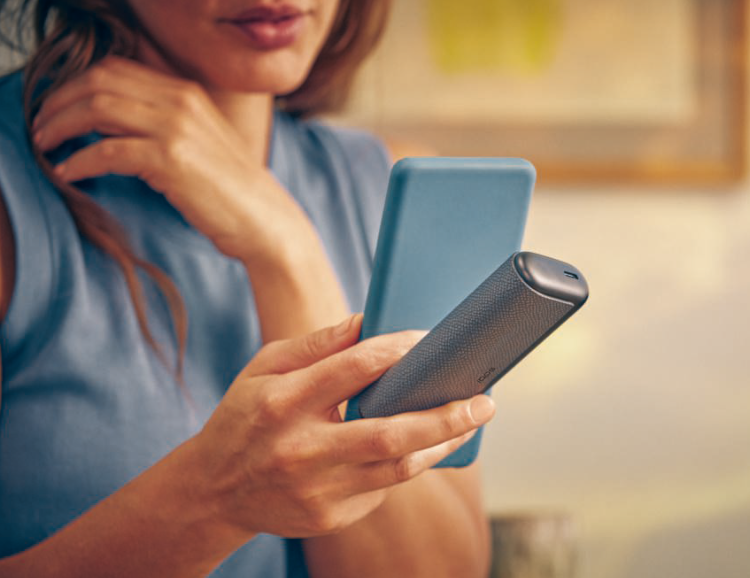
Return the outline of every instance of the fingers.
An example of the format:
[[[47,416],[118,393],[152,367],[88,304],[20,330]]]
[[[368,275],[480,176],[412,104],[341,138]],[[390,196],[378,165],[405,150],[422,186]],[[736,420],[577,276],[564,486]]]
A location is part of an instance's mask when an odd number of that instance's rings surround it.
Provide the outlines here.
[[[110,174],[137,176],[149,182],[156,189],[160,188],[152,183],[150,167],[159,165],[162,157],[157,147],[149,139],[136,137],[111,137],[88,146],[71,155],[65,162],[58,165],[55,169],[56,174],[65,181],[70,182]]]
[[[153,107],[135,100],[108,93],[100,93],[74,102],[37,124],[34,133],[34,140],[43,152],[52,150],[69,139],[95,131],[106,135],[120,135],[143,136],[156,131],[163,122],[163,118]]]
[[[486,423],[494,416],[495,408],[494,402],[486,395],[481,394],[468,400],[461,400],[428,410],[406,413],[390,417],[356,420],[337,427],[338,436],[336,460],[343,462],[374,462],[396,460],[412,453],[430,449],[425,458],[435,453],[431,450],[451,440],[470,433]]]
[[[189,84],[157,72],[135,62],[116,57],[108,57],[75,78],[67,82],[47,97],[34,122],[35,129],[50,118],[79,101],[88,99],[97,94],[107,94],[139,100],[148,103],[163,102],[165,98],[174,101],[174,94]]]
[[[424,336],[424,332],[414,331],[406,331],[374,337],[360,342],[355,345],[319,361],[295,375],[297,381],[298,395],[321,409],[328,410],[347,400],[379,377],[389,368],[402,358]]]
[[[338,325],[326,328],[299,338],[271,342],[261,349],[239,376],[243,377],[289,373],[309,366],[321,360],[344,350],[357,342],[361,330],[362,314],[358,313],[348,317]]]
[[[369,457],[380,456],[390,456],[386,459],[377,459],[361,465],[350,486],[353,495],[365,493],[403,483],[430,469],[471,439],[476,434],[477,428],[489,421],[494,414],[495,409],[492,401],[487,395],[479,395],[471,399],[452,403],[437,409],[411,414],[403,414],[404,422],[416,417],[423,418],[423,423],[415,428],[404,427],[401,436],[389,434],[382,438],[382,432],[387,430],[374,430],[376,443],[371,446]],[[430,423],[435,431],[443,431],[442,435],[427,434]],[[422,449],[403,453],[404,448],[411,448],[423,445]],[[432,445],[427,445],[444,436],[449,436]],[[375,420],[358,420],[364,425]],[[407,425],[390,423],[394,426]],[[452,436],[455,432],[463,432],[457,435]]]
[[[477,431],[473,430],[468,433],[430,448],[416,452],[391,460],[367,464],[362,467],[354,485],[352,489],[353,495],[389,487],[409,481],[437,464],[472,438]]]
[[[109,57],[62,86],[47,97],[33,124],[34,140],[42,150],[47,151],[72,138],[95,131],[108,135],[155,136],[166,142],[182,133],[190,133],[188,126],[199,117],[203,125],[210,126],[217,121],[205,92],[196,84],[168,76],[126,59]]]

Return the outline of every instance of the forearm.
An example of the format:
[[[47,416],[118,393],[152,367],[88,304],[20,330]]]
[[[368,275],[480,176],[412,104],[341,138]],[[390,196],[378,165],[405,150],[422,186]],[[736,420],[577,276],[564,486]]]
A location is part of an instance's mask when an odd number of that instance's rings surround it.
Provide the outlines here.
[[[243,259],[253,290],[264,343],[299,336],[340,322],[349,312],[345,297],[321,242],[311,223],[304,221],[278,246],[270,258]]]
[[[476,466],[460,471],[432,471],[394,489],[384,504],[363,520],[334,535],[305,540],[305,553],[312,577],[361,577],[412,576],[416,577],[465,576],[484,576],[488,561],[488,534],[479,499],[479,482]],[[318,237],[308,220],[267,260],[260,259],[244,260],[253,288],[265,341],[293,337],[339,321],[347,312],[344,296]]]
[[[392,576],[403,576],[432,578],[461,576],[467,578],[486,576],[489,563],[489,538],[488,527],[477,496],[478,476],[476,465],[464,470],[431,471],[395,489],[381,507],[359,522],[337,534],[304,540],[304,548],[311,578],[382,578]]]
[[[189,441],[124,487],[101,502],[49,538],[22,553],[0,561],[0,573],[4,578],[33,577],[38,578],[109,577],[165,577],[184,578],[205,576],[228,555],[252,537],[232,528],[218,520],[200,482],[201,477],[196,470],[200,461],[193,459]]]

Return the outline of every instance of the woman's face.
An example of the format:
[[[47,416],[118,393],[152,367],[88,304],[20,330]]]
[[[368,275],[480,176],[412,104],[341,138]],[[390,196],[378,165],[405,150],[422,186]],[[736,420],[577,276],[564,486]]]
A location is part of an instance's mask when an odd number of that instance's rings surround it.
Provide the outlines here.
[[[295,89],[304,81],[328,34],[339,5],[339,0],[129,0],[131,6],[157,45],[180,70],[210,87],[237,91],[270,93],[276,95],[285,94]]]

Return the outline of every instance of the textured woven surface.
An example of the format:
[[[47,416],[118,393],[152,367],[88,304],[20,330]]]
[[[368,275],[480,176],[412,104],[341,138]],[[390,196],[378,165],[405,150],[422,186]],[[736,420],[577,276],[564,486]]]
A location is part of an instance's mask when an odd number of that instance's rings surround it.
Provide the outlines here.
[[[369,387],[360,397],[359,407],[362,417],[390,416],[407,411],[421,410],[439,406],[454,400],[468,398],[485,390],[505,373],[572,310],[572,304],[546,297],[530,289],[518,275],[511,258],[502,265],[444,319],[397,364]]]

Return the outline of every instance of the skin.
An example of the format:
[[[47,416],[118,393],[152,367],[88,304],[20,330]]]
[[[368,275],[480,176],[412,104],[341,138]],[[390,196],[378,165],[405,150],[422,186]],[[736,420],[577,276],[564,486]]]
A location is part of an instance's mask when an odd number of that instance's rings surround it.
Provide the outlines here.
[[[329,30],[338,2],[331,0],[298,0],[309,17],[299,41],[287,48],[258,52],[224,20],[249,6],[226,0],[133,0],[133,6],[160,48],[142,42],[138,63],[111,57],[65,85],[45,102],[34,124],[33,137],[43,151],[94,129],[108,137],[76,153],[56,170],[67,181],[113,173],[138,176],[163,195],[223,252],[245,264],[256,298],[265,345],[231,385],[224,399],[200,433],[49,539],[14,557],[0,560],[2,576],[203,576],[259,531],[302,538],[311,576],[483,576],[486,572],[488,556],[487,528],[481,508],[477,465],[460,470],[428,470],[464,442],[495,413],[492,401],[484,395],[420,413],[342,423],[338,406],[396,362],[422,335],[408,332],[357,342],[362,316],[349,317],[335,328],[329,328],[347,315],[340,286],[310,221],[265,167],[274,94],[288,93],[303,81]],[[14,271],[11,230],[0,211],[0,305],[8,306]]]

